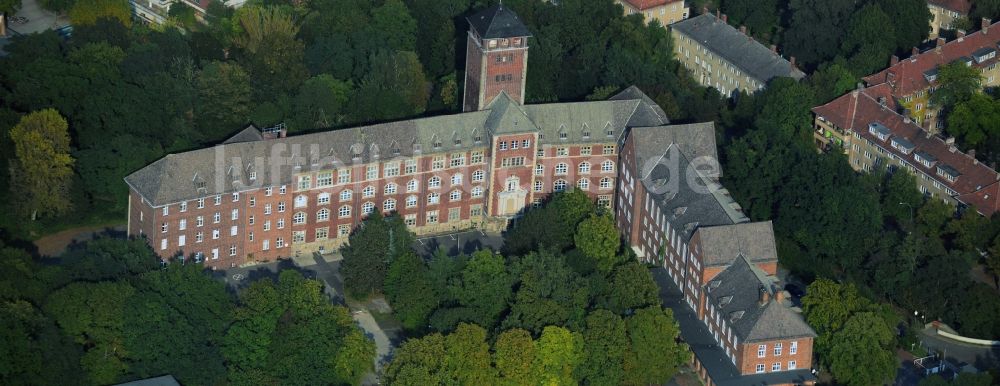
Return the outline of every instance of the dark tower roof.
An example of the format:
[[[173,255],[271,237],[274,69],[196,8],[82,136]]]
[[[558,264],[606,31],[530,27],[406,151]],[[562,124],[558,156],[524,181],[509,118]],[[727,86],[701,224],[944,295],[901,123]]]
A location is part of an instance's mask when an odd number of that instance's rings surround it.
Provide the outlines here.
[[[514,12],[500,5],[494,5],[478,12],[467,18],[470,24],[481,38],[487,39],[498,38],[523,37],[532,36],[528,29]]]

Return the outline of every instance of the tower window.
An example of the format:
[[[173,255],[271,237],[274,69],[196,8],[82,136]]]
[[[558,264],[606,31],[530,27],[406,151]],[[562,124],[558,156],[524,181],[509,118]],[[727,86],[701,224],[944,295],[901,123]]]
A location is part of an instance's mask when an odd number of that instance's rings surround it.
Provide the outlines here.
[[[512,74],[500,74],[502,75],[497,75],[495,76],[495,80],[497,83],[502,82],[508,82],[512,81]]]

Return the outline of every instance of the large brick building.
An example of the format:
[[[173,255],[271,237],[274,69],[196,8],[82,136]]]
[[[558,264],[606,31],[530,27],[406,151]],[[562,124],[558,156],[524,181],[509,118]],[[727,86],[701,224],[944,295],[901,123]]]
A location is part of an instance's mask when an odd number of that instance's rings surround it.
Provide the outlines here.
[[[598,203],[612,209],[622,235],[642,261],[658,264],[684,292],[686,307],[699,316],[680,321],[684,339],[712,339],[708,344],[693,345],[692,362],[708,385],[786,385],[815,383],[810,373],[813,333],[787,301],[776,279],[777,257],[770,222],[751,223],[720,183],[713,123],[670,125],[662,109],[634,86],[605,101],[523,105],[523,88],[504,83],[492,89],[493,72],[512,71],[490,49],[490,40],[528,38],[527,30],[510,11],[495,6],[478,15],[492,16],[492,23],[471,16],[470,47],[478,52],[467,71],[491,76],[469,76],[480,84],[468,86],[477,101],[463,113],[293,136],[249,127],[218,146],[166,156],[125,178],[130,190],[128,234],[145,238],[162,258],[189,257],[223,268],[338,248],[365,216],[376,211],[398,214],[417,235],[477,228],[503,230],[512,219],[554,192],[578,188]],[[527,55],[525,39],[516,50]],[[523,79],[526,67],[519,65],[517,77]]]
[[[674,23],[688,18],[689,14],[689,9],[686,5],[684,0],[614,0],[615,3],[621,5],[625,15],[641,14],[647,24],[655,20],[662,26],[667,26]]]
[[[930,23],[930,28],[929,39],[936,39],[940,34],[942,30],[953,30],[957,29],[955,23],[963,18],[968,18],[972,5],[972,0],[927,0],[928,8],[932,16]]]

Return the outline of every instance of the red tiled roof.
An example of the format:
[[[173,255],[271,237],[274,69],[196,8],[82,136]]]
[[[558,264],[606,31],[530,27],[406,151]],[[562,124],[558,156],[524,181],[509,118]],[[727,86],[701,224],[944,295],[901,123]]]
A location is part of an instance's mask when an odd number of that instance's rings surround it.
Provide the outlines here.
[[[665,5],[671,3],[677,2],[683,0],[622,0],[635,8],[642,11],[647,9]]]
[[[1000,176],[997,172],[948,144],[940,137],[932,135],[894,110],[891,98],[887,98],[885,107],[880,105],[877,98],[886,94],[885,84],[850,92],[824,105],[811,109],[815,114],[843,129],[849,129],[885,149],[914,167],[956,192],[957,199],[964,203],[975,206],[978,211],[989,216],[1000,209]],[[916,146],[908,155],[889,145],[890,138],[883,142],[868,131],[868,124],[876,122],[886,127],[891,131],[892,138],[903,138]],[[954,183],[937,176],[937,166],[944,164],[956,170],[961,174]],[[927,153],[936,158],[937,162],[932,169],[914,160],[914,155],[917,151]]]
[[[972,3],[970,0],[928,0],[928,3],[949,10],[955,11],[964,16],[968,15],[970,11]]]
[[[931,85],[924,76],[925,72],[936,68],[941,65],[950,63],[964,56],[971,57],[973,52],[982,48],[998,49],[998,42],[1000,42],[1000,21],[985,29],[946,43],[942,47],[931,49],[919,54],[900,61],[898,63],[876,73],[863,78],[866,84],[873,85],[887,82],[893,87],[893,95],[900,96],[906,96],[927,88]]]

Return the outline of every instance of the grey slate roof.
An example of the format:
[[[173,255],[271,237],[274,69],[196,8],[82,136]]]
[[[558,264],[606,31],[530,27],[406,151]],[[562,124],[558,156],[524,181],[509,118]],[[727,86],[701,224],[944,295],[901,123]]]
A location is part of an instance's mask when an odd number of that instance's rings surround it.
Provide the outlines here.
[[[181,386],[172,375],[164,375],[157,377],[144,379],[118,384],[114,386]]]
[[[781,302],[777,301],[775,295],[776,280],[768,276],[758,267],[741,255],[734,263],[711,280],[705,287],[708,299],[741,341],[750,342],[778,339],[788,339],[800,337],[816,337],[816,333],[806,324],[800,315]],[[769,300],[761,305],[760,298],[762,290],[769,294]]]
[[[532,36],[531,33],[515,13],[501,5],[494,5],[478,12],[468,17],[467,19],[472,27],[481,38],[488,39],[497,38],[528,37]]]
[[[224,141],[223,144],[237,143],[244,142],[251,142],[256,141],[263,140],[263,137],[259,129],[252,125],[248,125],[246,128]]]
[[[520,106],[504,94],[494,100],[488,110],[422,118],[266,140],[244,129],[219,146],[169,155],[127,176],[125,181],[155,206],[258,187],[290,184],[294,172],[335,168],[341,165],[412,156],[416,154],[446,153],[487,147],[490,134],[533,130],[537,128],[544,137],[541,143],[561,143],[557,131],[564,126],[569,132],[568,143],[615,142],[630,122],[656,123],[661,121],[647,117],[634,120],[632,116],[646,101],[639,99]],[[591,139],[583,139],[581,129],[585,123],[591,127]],[[608,123],[616,138],[610,141],[604,134]],[[256,181],[248,180],[251,168],[256,174]],[[478,136],[482,138],[481,144],[473,140]],[[648,105],[640,111],[652,110]]]
[[[700,236],[702,251],[702,261],[707,266],[731,265],[740,255],[755,263],[777,261],[777,253],[772,225],[770,221],[764,222],[752,222],[729,225],[700,228],[697,232]]]
[[[706,161],[717,162],[714,126],[712,122],[681,125],[631,128],[631,135],[635,147],[634,154],[640,173],[638,177],[673,229],[677,230],[686,243],[695,231],[701,227],[735,224],[750,221],[718,181],[721,171],[716,162],[714,170],[705,166]]]
[[[715,54],[736,66],[745,73],[762,82],[766,82],[775,77],[791,77],[797,79],[802,79],[806,75],[801,71],[792,67],[789,61],[774,53],[768,48],[719,19],[714,15],[708,13],[672,24],[669,28],[687,36]]]

